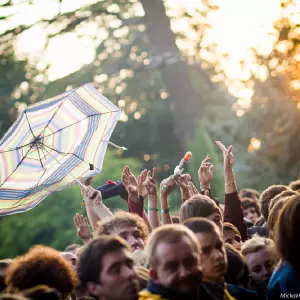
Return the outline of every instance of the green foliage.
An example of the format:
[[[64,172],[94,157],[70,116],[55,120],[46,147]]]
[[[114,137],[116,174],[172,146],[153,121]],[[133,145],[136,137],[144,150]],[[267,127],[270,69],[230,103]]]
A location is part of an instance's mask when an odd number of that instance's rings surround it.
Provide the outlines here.
[[[73,221],[73,217],[76,213],[85,214],[85,209],[80,207],[82,197],[78,186],[75,186],[60,192],[56,192],[47,197],[44,201],[30,211],[25,213],[2,217],[1,222],[0,239],[1,243],[0,252],[0,258],[6,258],[15,256],[26,252],[32,246],[36,244],[42,244],[51,246],[62,251],[68,245],[72,243],[82,243],[76,235],[76,229]],[[92,185],[95,187],[105,183],[109,179],[115,181],[120,180],[122,170],[125,165],[129,165],[133,173],[138,174],[141,165],[136,159],[122,159],[111,151],[107,151],[103,168],[103,173],[94,178]],[[105,204],[113,211],[117,209],[126,209],[126,203],[118,197],[106,200]]]

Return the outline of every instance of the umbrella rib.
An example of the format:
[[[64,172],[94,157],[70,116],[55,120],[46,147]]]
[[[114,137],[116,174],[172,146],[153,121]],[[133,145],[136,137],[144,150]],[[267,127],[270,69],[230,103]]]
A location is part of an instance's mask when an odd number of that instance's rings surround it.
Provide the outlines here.
[[[34,139],[36,139],[36,138],[31,127],[27,114],[27,113],[26,109],[24,113],[25,114],[28,125],[30,129],[32,136],[33,134]]]
[[[84,160],[74,153],[69,153],[60,151],[49,146],[45,145],[44,146],[60,154],[65,155],[72,155],[79,159],[83,162],[84,162],[89,165],[93,165],[89,163]],[[102,171],[98,170],[100,169],[93,167],[100,172]],[[50,153],[48,152],[47,152],[48,154]]]
[[[81,122],[88,118],[99,115],[100,114],[105,114],[115,112],[119,112],[119,110],[117,111],[112,111],[104,113],[99,113],[91,115],[88,116],[83,119],[80,120],[63,128],[62,128],[57,131],[43,137],[44,138],[46,138],[59,132],[63,130],[64,129],[68,128]],[[0,150],[0,153],[4,153],[18,150],[25,147],[30,145],[32,143],[27,143],[27,144],[17,147],[7,150]]]
[[[16,167],[8,177],[4,180],[2,184],[0,184],[0,187],[2,187],[5,182],[9,179],[18,168],[24,160],[31,149],[32,149],[33,145],[32,145],[20,161],[17,165]]]

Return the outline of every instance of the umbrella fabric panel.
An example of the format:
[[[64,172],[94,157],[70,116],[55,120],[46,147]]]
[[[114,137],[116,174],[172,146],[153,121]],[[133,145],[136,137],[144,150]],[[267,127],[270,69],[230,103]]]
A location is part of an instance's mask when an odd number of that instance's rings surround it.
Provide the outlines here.
[[[114,105],[88,83],[79,88],[28,107],[19,117],[0,142],[0,216],[29,210],[39,203],[52,192],[66,188],[80,180],[84,180],[101,172],[107,145],[121,113],[120,109]]]

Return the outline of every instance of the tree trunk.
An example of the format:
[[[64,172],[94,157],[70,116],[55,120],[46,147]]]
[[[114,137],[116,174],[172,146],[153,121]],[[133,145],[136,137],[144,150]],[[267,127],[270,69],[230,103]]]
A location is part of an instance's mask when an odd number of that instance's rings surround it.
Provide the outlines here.
[[[166,14],[166,11],[162,0],[140,0],[145,13],[145,21],[148,38],[152,46],[151,51],[153,56],[152,63],[159,63],[161,75],[169,96],[174,119],[174,127],[175,133],[180,142],[179,146],[182,151],[186,151],[188,143],[193,136],[195,127],[195,122],[200,119],[201,114],[200,105],[200,100],[190,81],[188,65],[181,58],[181,54],[176,44],[175,36],[170,27],[170,20]]]

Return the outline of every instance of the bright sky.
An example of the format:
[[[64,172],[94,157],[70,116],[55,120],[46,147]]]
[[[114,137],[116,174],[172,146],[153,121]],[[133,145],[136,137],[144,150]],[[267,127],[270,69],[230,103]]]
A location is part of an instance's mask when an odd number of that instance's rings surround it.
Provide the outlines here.
[[[280,0],[216,0],[220,7],[218,11],[210,15],[210,22],[213,28],[208,31],[206,42],[216,42],[219,53],[228,53],[228,61],[222,61],[222,65],[228,77],[233,79],[247,77],[244,71],[241,70],[239,61],[244,59],[251,69],[252,58],[248,49],[252,47],[258,49],[263,53],[267,54],[271,51],[273,41],[268,37],[268,33],[272,30],[272,22],[280,17]],[[84,64],[91,63],[94,59],[94,46],[92,40],[89,36],[94,33],[95,29],[92,25],[83,32],[84,37],[79,38],[74,34],[68,34],[61,37],[54,38],[49,45],[48,49],[44,51],[43,47],[45,43],[45,34],[42,28],[35,27],[35,28],[22,35],[18,41],[17,48],[19,54],[29,56],[32,61],[37,60],[38,62],[37,67],[42,68],[47,64],[51,65],[49,72],[49,79],[54,80],[77,70]],[[58,11],[58,7],[57,0],[43,0],[27,8],[21,5],[17,10],[18,12],[9,24],[0,28],[0,32],[5,30],[9,26],[17,25],[21,19],[23,24],[29,24],[37,20],[41,17],[45,18],[49,18],[55,15]],[[84,5],[96,2],[96,0],[63,0],[61,7],[62,12],[74,10]],[[167,0],[170,7],[182,6],[189,10],[199,4],[199,0]],[[184,25],[179,20],[178,23],[172,25],[177,29]],[[242,98],[251,97],[251,93],[249,93]],[[9,15],[12,11],[6,10]],[[236,93],[233,88],[231,92]],[[1,3],[7,0],[0,0]]]

